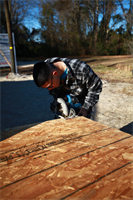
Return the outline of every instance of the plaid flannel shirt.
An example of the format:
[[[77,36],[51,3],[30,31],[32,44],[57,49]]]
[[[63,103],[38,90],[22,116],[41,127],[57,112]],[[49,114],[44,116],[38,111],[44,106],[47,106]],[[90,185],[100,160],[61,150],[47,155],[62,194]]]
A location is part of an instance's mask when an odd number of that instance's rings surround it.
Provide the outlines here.
[[[94,106],[98,101],[99,100],[99,96],[102,90],[102,83],[100,79],[94,72],[91,68],[86,62],[77,59],[63,58],[55,57],[53,58],[49,58],[44,61],[45,62],[53,62],[57,60],[55,59],[59,59],[65,63],[67,68],[67,77],[66,77],[64,85],[60,84],[62,85],[50,91],[50,94],[54,96],[56,98],[63,92],[63,88],[67,88],[69,92],[69,93],[74,100],[75,96],[77,98],[82,96],[83,101],[82,102],[82,107],[88,110],[89,108]],[[73,75],[70,69],[71,68],[74,73],[76,77],[77,78],[73,77]],[[82,92],[85,91],[87,92]]]

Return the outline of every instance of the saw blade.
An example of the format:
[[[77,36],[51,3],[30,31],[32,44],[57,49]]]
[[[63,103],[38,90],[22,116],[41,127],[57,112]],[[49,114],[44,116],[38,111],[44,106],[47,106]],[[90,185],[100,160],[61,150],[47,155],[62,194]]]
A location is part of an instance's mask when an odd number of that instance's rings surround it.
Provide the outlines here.
[[[60,98],[57,98],[57,102],[60,103],[60,109],[63,115],[63,116],[67,117],[69,113],[69,112],[66,102],[65,103],[64,99]]]

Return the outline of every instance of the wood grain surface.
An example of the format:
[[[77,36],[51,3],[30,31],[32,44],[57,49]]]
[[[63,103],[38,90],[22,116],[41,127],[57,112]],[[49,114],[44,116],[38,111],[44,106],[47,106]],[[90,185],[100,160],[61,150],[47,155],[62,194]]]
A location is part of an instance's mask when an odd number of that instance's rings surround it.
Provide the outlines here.
[[[0,168],[1,166],[0,183],[1,199],[72,199],[99,199],[97,200],[104,199],[133,199],[133,142],[133,137],[129,134],[120,131],[88,119],[83,117],[80,117],[67,120],[62,119],[47,121],[30,128],[19,133],[1,142],[0,143]]]

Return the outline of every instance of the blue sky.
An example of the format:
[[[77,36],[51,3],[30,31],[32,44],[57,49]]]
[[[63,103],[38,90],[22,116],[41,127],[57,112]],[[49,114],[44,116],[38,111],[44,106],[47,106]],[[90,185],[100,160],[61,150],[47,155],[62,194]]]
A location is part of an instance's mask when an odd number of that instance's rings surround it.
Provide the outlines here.
[[[36,16],[36,18],[32,17],[31,17],[27,19],[26,19],[24,23],[24,24],[30,31],[31,33],[32,29],[33,28],[37,28],[35,29],[40,28],[41,28],[41,27],[37,18]],[[129,6],[130,0],[124,0],[123,3],[124,3],[124,7],[128,9],[129,9]],[[33,8],[32,12],[33,12],[34,15],[38,16],[38,9],[37,8]],[[122,22],[123,23],[119,23],[113,28],[115,29],[119,28],[122,24],[123,26],[126,25]],[[116,14],[120,13],[118,14],[122,13],[121,7],[119,5],[118,8],[116,12]],[[112,26],[112,22],[110,22],[110,26]]]
[[[38,21],[39,15],[39,9],[35,4],[32,8],[32,10],[30,10],[30,16],[29,17],[25,19],[24,24],[30,31],[31,33],[32,29],[33,28],[37,29],[40,28],[39,19]]]

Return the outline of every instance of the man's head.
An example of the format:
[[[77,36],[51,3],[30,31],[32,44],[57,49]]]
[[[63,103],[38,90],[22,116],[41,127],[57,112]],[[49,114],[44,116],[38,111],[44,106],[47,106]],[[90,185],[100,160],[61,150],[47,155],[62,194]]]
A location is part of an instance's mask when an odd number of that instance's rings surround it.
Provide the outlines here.
[[[35,84],[39,87],[46,88],[48,88],[50,90],[55,88],[59,86],[59,83],[58,70],[56,66],[54,64],[46,62],[39,62],[35,64],[33,70],[33,76]]]

